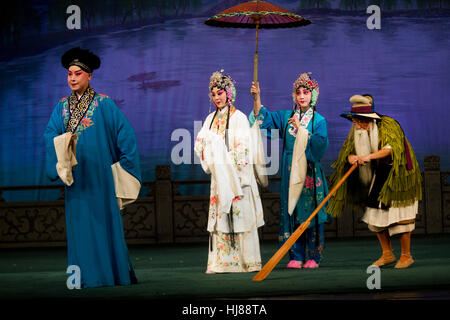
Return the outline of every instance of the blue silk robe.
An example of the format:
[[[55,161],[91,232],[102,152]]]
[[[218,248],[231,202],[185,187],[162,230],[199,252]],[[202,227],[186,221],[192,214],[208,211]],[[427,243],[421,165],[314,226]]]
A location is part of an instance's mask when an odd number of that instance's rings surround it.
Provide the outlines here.
[[[313,176],[312,170],[308,164],[306,180],[302,192],[291,218],[288,213],[288,197],[290,173],[295,137],[289,133],[288,121],[292,114],[292,110],[282,110],[270,112],[263,106],[260,110],[256,120],[252,110],[249,118],[251,125],[257,120],[260,124],[260,129],[267,129],[267,136],[271,138],[270,129],[279,129],[280,137],[283,141],[283,147],[281,169],[282,182],[281,183],[281,205],[279,227],[279,245],[281,246],[290,236],[295,231],[295,227],[299,225],[307,219],[316,208],[314,199]],[[318,206],[328,193],[328,188],[326,178],[320,162],[329,145],[326,119],[315,111],[314,124],[314,133],[312,134],[312,128],[313,120],[310,121],[306,129],[309,131],[308,137],[308,141],[305,153],[308,163],[313,163],[315,166],[317,201]],[[322,209],[318,214],[318,221],[323,233],[323,223],[328,221],[332,217]],[[315,226],[315,219],[312,219],[309,229]],[[292,248],[295,252],[297,243]]]
[[[79,164],[73,168],[74,183],[65,189],[65,206],[68,255],[68,265],[77,265],[81,269],[81,287],[91,287],[119,285],[127,285],[137,281],[134,273],[124,235],[121,213],[116,198],[111,165],[119,161],[123,168],[141,182],[141,176],[137,144],[133,128],[112,100],[108,97],[96,93],[86,113],[79,125],[75,133],[78,137],[76,147],[76,158]],[[57,159],[54,146],[53,138],[64,133],[69,116],[68,107],[68,98],[64,98],[56,106],[49,121],[44,135],[46,146],[46,169],[48,177],[53,181],[58,179],[56,168]]]

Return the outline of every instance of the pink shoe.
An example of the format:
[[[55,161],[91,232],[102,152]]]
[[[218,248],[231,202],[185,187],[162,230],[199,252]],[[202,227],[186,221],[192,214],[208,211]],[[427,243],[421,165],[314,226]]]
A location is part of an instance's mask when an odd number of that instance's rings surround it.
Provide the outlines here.
[[[302,267],[302,263],[295,260],[291,260],[287,265],[287,268],[292,269],[301,269]]]
[[[309,268],[314,269],[312,268],[317,268],[319,267],[319,263],[318,265],[314,260],[310,259],[312,260],[308,260],[303,267],[305,268]]]

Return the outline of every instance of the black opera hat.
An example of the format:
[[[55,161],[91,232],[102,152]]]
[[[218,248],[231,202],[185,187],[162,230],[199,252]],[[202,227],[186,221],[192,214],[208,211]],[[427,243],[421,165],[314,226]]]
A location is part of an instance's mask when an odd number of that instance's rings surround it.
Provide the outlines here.
[[[61,62],[64,68],[68,69],[72,66],[75,65],[79,67],[83,70],[89,73],[92,73],[92,71],[100,67],[101,61],[99,57],[90,51],[85,49],[81,49],[80,47],[75,47],[65,52],[61,58]]]

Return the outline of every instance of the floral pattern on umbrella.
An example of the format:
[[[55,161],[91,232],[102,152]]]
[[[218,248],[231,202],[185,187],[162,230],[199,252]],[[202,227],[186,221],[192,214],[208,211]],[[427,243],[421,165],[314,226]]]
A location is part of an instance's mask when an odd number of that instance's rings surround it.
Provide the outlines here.
[[[257,0],[247,2],[234,6],[219,13],[206,20],[205,24],[212,26],[246,28],[255,28],[258,20],[259,20],[259,28],[278,28],[304,26],[309,24],[312,22],[299,15],[265,1],[255,1]]]

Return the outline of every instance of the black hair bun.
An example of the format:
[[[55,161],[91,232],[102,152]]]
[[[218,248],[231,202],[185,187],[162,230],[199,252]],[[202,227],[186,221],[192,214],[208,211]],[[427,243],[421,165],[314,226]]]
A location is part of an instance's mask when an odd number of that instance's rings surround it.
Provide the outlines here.
[[[79,47],[75,47],[65,52],[61,58],[61,62],[64,68],[69,69],[70,65],[75,65],[71,63],[76,59],[80,62],[89,68],[91,70],[84,70],[90,72],[100,67],[101,61],[99,57],[90,51],[86,49],[82,49]]]

